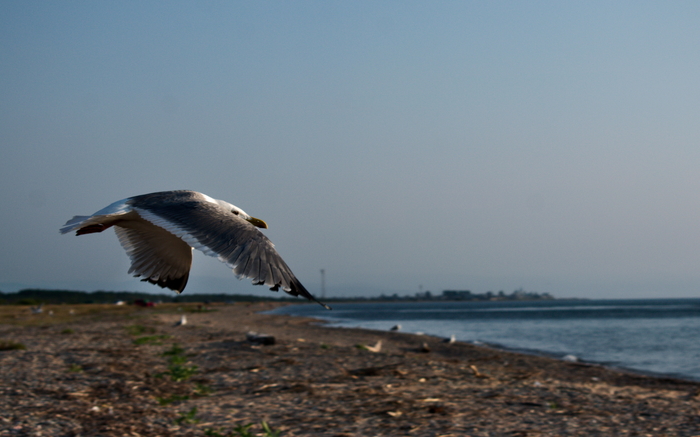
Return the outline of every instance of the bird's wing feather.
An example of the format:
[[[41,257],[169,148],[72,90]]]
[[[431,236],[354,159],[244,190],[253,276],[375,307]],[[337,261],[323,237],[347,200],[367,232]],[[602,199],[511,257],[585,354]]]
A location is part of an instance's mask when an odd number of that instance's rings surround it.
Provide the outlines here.
[[[120,243],[131,260],[131,266],[128,273],[164,288],[169,288],[179,293],[184,289],[187,283],[192,261],[192,248],[185,242],[164,229],[154,225],[145,220],[130,220],[121,222],[114,228]]]
[[[141,217],[181,238],[190,245],[208,255],[216,257],[230,267],[239,278],[246,277],[251,279],[253,284],[265,284],[275,291],[280,288],[294,296],[302,296],[315,300],[311,294],[304,288],[278,253],[268,238],[249,222],[213,203],[196,199],[174,203],[163,202],[162,199],[144,199],[134,198],[133,207]]]
[[[75,216],[66,222],[60,231],[63,235],[74,230],[80,232],[81,229],[94,225],[102,226],[102,229],[98,230],[96,229],[90,232],[99,232],[113,225],[116,221],[121,220],[128,216],[131,212],[131,208],[128,203],[129,199],[123,199],[113,203],[90,216]]]
[[[92,217],[89,216],[75,216],[66,222],[64,226],[61,227],[60,232],[64,234],[76,229],[76,225],[83,225],[81,224]]]
[[[132,262],[129,272],[142,277],[146,281],[181,292],[186,285],[192,260],[192,247],[227,264],[239,278],[249,277],[255,285],[265,284],[275,291],[280,288],[294,296],[302,296],[318,302],[301,284],[277,252],[269,239],[250,223],[222,207],[213,199],[194,191],[170,191],[137,196],[118,201],[90,216],[77,216],[67,222],[60,231],[66,233],[75,230],[78,235],[102,231],[113,226],[122,245]]]
[[[181,239],[161,228],[143,219],[130,205],[130,199],[125,199],[114,203],[90,216],[75,216],[60,229],[61,233],[76,231],[77,235],[82,235],[88,233],[101,232],[108,228],[113,226],[120,242],[132,262],[129,273],[151,283],[172,289],[179,293],[185,288],[188,278],[192,260],[191,247]]]

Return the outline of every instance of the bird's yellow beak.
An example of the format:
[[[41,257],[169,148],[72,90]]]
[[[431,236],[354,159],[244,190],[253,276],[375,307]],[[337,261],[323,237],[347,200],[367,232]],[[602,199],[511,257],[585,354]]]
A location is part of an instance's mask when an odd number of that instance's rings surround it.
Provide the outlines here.
[[[255,226],[261,228],[267,229],[268,227],[267,223],[264,221],[260,219],[253,217],[251,217],[246,220],[248,221]]]

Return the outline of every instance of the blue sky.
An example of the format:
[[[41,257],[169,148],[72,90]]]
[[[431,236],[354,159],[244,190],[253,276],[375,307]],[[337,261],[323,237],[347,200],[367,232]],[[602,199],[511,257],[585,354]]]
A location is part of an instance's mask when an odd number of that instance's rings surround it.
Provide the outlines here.
[[[419,290],[468,289],[478,292],[523,288],[564,297],[700,297],[700,81],[700,4],[693,2],[326,2],[16,2],[0,2],[0,161],[2,248],[0,255],[0,291],[30,287],[162,291],[127,275],[129,262],[112,232],[81,237],[59,235],[58,228],[73,215],[91,214],[114,201],[134,195],[163,190],[192,189],[232,203],[269,223],[267,234],[307,288],[318,294],[321,268],[326,269],[327,295],[413,294]],[[187,292],[270,293],[240,280],[215,259],[197,255]]]

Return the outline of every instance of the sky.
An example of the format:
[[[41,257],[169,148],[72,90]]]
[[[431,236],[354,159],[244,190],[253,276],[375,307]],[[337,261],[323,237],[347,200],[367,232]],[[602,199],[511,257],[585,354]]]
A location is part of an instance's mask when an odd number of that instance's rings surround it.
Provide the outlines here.
[[[467,290],[478,293],[522,288],[559,297],[606,298],[700,297],[700,3],[689,2],[323,1],[272,2],[208,1],[22,1],[0,1],[0,291],[10,292],[29,287],[87,290],[166,291],[128,276],[129,261],[112,231],[85,236],[59,235],[58,228],[74,215],[89,215],[121,198],[158,191],[189,188],[232,203],[269,224],[267,235],[304,285],[320,296],[321,268],[326,272],[326,296],[412,295],[420,291]],[[186,293],[271,294],[267,289],[239,280],[215,258],[197,254]]]

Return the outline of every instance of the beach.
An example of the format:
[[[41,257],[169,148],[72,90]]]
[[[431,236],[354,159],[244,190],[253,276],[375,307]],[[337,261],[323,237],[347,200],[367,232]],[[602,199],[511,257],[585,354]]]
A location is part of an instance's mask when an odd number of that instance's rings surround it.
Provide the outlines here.
[[[654,377],[594,365],[514,353],[460,342],[446,343],[441,338],[396,332],[326,327],[317,320],[262,313],[283,304],[278,303],[226,304],[166,304],[147,309],[133,306],[61,305],[44,307],[41,314],[32,314],[28,306],[3,306],[0,311],[0,363],[0,436],[239,436],[244,426],[253,435],[266,435],[262,423],[280,436],[700,436],[700,382]],[[274,344],[250,341],[249,332],[273,336]],[[178,326],[184,314],[187,323]]]

